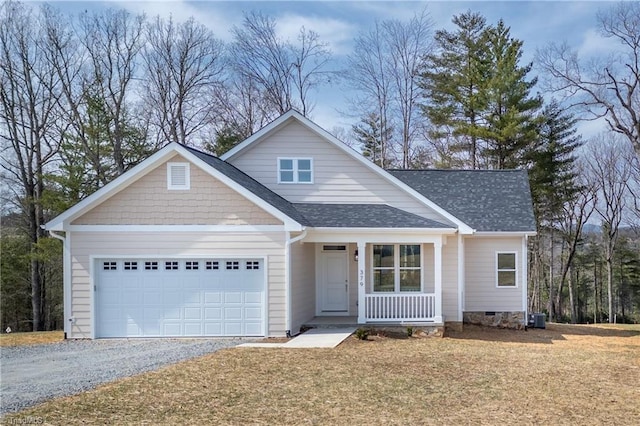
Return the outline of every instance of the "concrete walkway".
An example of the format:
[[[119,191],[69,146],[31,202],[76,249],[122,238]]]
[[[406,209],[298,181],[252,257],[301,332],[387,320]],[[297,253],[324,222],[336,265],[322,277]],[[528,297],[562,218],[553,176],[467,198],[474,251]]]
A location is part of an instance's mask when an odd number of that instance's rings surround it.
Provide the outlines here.
[[[236,347],[259,347],[282,348],[334,348],[353,333],[357,329],[354,327],[349,328],[314,329],[312,329],[300,335],[285,343],[248,343],[242,344]]]

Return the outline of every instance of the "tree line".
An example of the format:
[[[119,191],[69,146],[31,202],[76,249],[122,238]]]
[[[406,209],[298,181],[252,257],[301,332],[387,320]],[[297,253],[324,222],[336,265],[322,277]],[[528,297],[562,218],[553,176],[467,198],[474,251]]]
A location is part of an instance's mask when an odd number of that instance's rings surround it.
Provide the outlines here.
[[[435,30],[427,9],[407,20],[381,20],[357,35],[344,69],[334,60],[329,46],[315,31],[301,26],[294,40],[279,37],[277,19],[259,12],[245,12],[242,22],[232,27],[230,41],[224,43],[209,28],[192,18],[184,22],[133,14],[121,9],[65,15],[51,5],[33,6],[11,0],[0,5],[0,137],[2,141],[2,325],[18,330],[42,330],[62,327],[61,244],[41,229],[46,221],[114,179],[170,141],[195,146],[219,155],[292,107],[312,118],[315,94],[329,85],[344,87],[350,94],[348,115],[358,122],[349,129],[330,129],[382,168],[415,168],[431,167],[484,169],[525,168],[529,171],[539,234],[530,240],[530,310],[547,311],[551,319],[578,321],[640,320],[640,251],[632,220],[638,218],[640,95],[638,86],[640,47],[639,4],[627,3],[610,6],[597,17],[602,35],[618,42],[621,48],[600,64],[580,60],[569,46],[552,44],[538,51],[532,63],[522,64],[524,42],[513,37],[504,20],[489,24],[481,14],[469,11],[453,17],[454,30]],[[604,118],[610,130],[587,142],[576,132],[578,119]]]

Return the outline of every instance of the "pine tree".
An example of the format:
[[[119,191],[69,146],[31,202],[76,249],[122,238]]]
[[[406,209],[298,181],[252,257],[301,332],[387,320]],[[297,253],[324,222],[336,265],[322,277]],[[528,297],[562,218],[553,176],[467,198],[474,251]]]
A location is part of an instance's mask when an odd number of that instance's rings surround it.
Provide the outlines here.
[[[379,114],[371,113],[367,116],[362,118],[360,122],[352,126],[352,130],[355,136],[356,141],[361,145],[362,154],[375,164],[383,168],[387,168],[391,166],[393,161],[389,154],[385,141],[390,141],[393,129],[387,126],[383,136],[382,125]]]
[[[543,104],[540,96],[530,96],[530,91],[537,81],[534,77],[530,82],[526,80],[527,74],[531,71],[532,63],[523,67],[519,65],[522,55],[522,41],[510,37],[510,29],[500,19],[497,26],[486,29],[486,36],[489,48],[489,60],[491,68],[486,85],[486,93],[488,104],[485,119],[486,127],[482,134],[487,143],[487,148],[484,153],[489,167],[500,169],[521,167],[526,154],[538,138],[538,119],[535,114]]]
[[[535,213],[540,223],[547,225],[557,220],[565,204],[574,197],[579,189],[579,185],[576,181],[577,171],[575,150],[583,144],[582,138],[577,132],[576,125],[577,119],[571,114],[562,109],[556,101],[552,100],[550,104],[545,107],[540,117],[539,140],[536,146],[527,156],[530,162],[529,175]]]
[[[487,108],[486,85],[489,73],[489,58],[486,19],[478,13],[468,11],[453,18],[453,22],[458,28],[453,32],[442,30],[437,31],[435,37],[436,53],[427,57],[425,63],[425,71],[421,77],[421,86],[425,91],[426,104],[422,108],[435,130],[430,136],[434,138],[453,137],[456,142],[450,146],[451,151],[468,152],[469,167],[475,169],[478,165],[478,156],[480,152],[479,139],[483,125],[482,118]]]

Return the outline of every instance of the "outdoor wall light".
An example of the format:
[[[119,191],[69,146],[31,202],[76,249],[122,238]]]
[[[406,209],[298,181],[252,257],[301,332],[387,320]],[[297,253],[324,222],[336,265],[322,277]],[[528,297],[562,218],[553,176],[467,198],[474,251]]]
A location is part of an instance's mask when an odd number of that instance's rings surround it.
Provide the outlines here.
[[[354,253],[354,261],[356,261],[357,263],[358,259],[358,249],[356,249]]]

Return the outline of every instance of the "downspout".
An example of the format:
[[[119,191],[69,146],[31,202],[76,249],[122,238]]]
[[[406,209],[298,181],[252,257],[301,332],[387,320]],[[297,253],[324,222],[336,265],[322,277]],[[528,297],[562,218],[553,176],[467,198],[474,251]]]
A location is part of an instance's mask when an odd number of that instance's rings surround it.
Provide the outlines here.
[[[291,252],[290,246],[294,243],[301,240],[306,237],[307,233],[306,227],[305,229],[304,227],[302,233],[296,237],[290,239],[290,232],[286,230],[285,235],[286,239],[285,246],[285,303],[286,319],[285,324],[287,337],[291,337],[291,327],[292,323],[291,321],[292,313],[291,306],[292,308],[291,299]]]
[[[61,240],[63,243],[63,315],[64,339],[66,340],[74,319],[70,314],[71,303],[70,296],[71,298],[70,285],[70,275],[71,270],[70,265],[70,255],[68,238],[59,234],[52,230],[48,230],[51,237]]]

